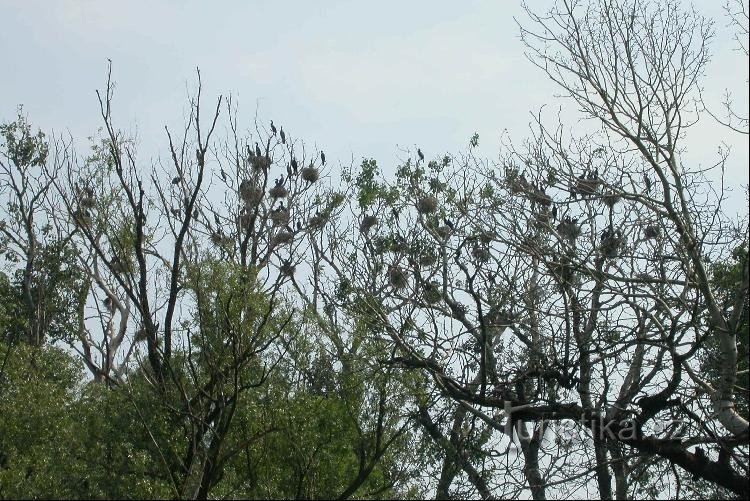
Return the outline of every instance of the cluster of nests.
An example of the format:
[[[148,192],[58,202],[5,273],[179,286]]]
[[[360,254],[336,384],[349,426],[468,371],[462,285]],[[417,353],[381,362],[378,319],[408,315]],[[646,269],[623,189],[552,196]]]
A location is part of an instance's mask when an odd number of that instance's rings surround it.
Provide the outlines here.
[[[387,274],[388,281],[391,287],[396,290],[401,290],[408,286],[409,278],[406,270],[397,265],[390,265]],[[424,284],[422,288],[422,296],[425,302],[429,304],[435,304],[441,301],[443,297],[440,284],[436,281],[431,281]]]

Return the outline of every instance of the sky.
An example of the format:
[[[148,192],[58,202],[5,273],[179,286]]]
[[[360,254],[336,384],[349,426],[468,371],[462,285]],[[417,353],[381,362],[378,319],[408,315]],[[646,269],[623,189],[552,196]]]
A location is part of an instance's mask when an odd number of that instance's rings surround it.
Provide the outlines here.
[[[554,96],[558,90],[525,58],[516,20],[526,21],[519,1],[397,1],[361,2],[341,1],[297,2],[99,1],[6,0],[0,3],[0,48],[4,65],[0,82],[0,121],[12,120],[20,103],[34,125],[48,132],[72,133],[80,149],[101,124],[95,92],[106,84],[108,58],[113,61],[116,125],[139,135],[141,154],[153,158],[165,150],[164,125],[179,127],[186,112],[188,97],[195,89],[195,68],[200,68],[206,98],[230,94],[240,103],[240,117],[249,129],[256,115],[263,121],[273,120],[293,136],[325,150],[328,159],[346,164],[373,156],[387,173],[419,146],[428,157],[465,149],[473,132],[479,133],[482,151],[489,159],[497,156],[503,133],[517,141],[529,135],[530,115],[540,109],[555,110],[564,102]],[[701,0],[695,8],[717,20],[712,60],[705,83],[707,100],[717,106],[726,86],[735,91],[742,111],[747,114],[747,60],[736,52],[719,2]],[[715,159],[718,145],[724,140],[734,150],[728,168],[733,186],[748,185],[748,137],[730,133],[707,117],[700,128],[690,133],[685,161],[707,165]],[[528,0],[532,9],[542,9],[548,1]],[[745,197],[740,195],[738,208],[746,212]],[[578,117],[568,112],[568,123],[575,124]]]

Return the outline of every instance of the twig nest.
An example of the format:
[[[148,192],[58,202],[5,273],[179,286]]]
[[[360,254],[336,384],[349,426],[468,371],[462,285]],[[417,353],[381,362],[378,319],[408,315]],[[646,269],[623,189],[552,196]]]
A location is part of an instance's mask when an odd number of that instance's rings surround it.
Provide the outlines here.
[[[440,302],[442,298],[442,295],[440,290],[440,286],[435,280],[425,285],[423,292],[423,297],[425,301],[429,304],[434,304]]]
[[[417,209],[419,213],[424,214],[431,214],[436,212],[438,207],[438,199],[434,196],[425,196],[418,200],[417,205]]]
[[[110,265],[112,270],[116,273],[126,273],[130,271],[128,262],[118,256],[113,256],[111,260],[111,264]]]
[[[432,266],[437,262],[437,258],[436,254],[432,251],[426,251],[421,253],[419,257],[419,266]]]
[[[84,207],[80,207],[75,210],[72,214],[74,222],[77,226],[85,226],[90,224],[91,218],[89,210]]]
[[[552,216],[551,212],[547,208],[543,208],[535,212],[534,215],[535,221],[541,226],[545,226],[549,224],[552,220]]]
[[[660,236],[660,231],[658,227],[653,225],[649,225],[644,228],[644,237],[647,239],[658,239]]]
[[[575,191],[580,194],[585,195],[595,195],[597,194],[602,183],[600,179],[596,178],[595,179],[589,178],[578,178],[575,187]]]
[[[490,258],[490,252],[489,248],[485,245],[475,244],[472,249],[472,256],[479,262],[487,262]]]
[[[241,182],[239,189],[240,196],[245,204],[250,205],[256,205],[260,203],[263,197],[263,191],[260,187],[255,185],[251,180],[246,179]]]
[[[572,282],[574,275],[574,268],[571,263],[569,258],[563,256],[563,257],[559,262],[553,263],[552,270],[558,279],[561,285],[564,287],[568,285]]]
[[[394,289],[401,289],[405,287],[408,283],[408,279],[406,274],[400,267],[395,265],[390,265],[388,272],[388,276],[389,282]]]
[[[581,235],[581,229],[576,219],[571,219],[570,217],[566,217],[558,224],[557,229],[558,233],[567,239],[574,240]]]
[[[621,197],[619,194],[610,191],[603,195],[603,200],[606,205],[610,208],[612,208],[621,201]]]
[[[302,179],[309,183],[313,183],[319,180],[320,174],[318,169],[312,165],[309,166],[302,169],[301,174]]]
[[[288,196],[288,191],[282,184],[278,184],[269,190],[269,195],[274,199],[284,198]]]
[[[623,246],[625,241],[620,229],[614,231],[608,228],[602,231],[600,248],[603,255],[607,258],[616,258],[619,254]]]
[[[272,237],[271,242],[272,248],[280,245],[285,245],[291,243],[293,239],[293,234],[285,229],[279,231]]]
[[[551,196],[547,195],[543,189],[537,188],[534,186],[529,186],[528,193],[527,193],[529,200],[533,203],[541,205],[543,207],[548,207],[552,205],[552,200]]]
[[[296,266],[291,263],[291,261],[287,260],[282,263],[282,264],[279,268],[280,271],[282,275],[289,277],[291,277],[295,274],[296,270]]]
[[[378,220],[376,216],[372,215],[368,215],[363,217],[359,227],[360,233],[367,234],[372,227],[378,224]]]
[[[450,237],[451,233],[451,228],[446,225],[444,225],[437,228],[436,232],[440,239],[445,240],[446,240]]]
[[[213,232],[210,238],[212,243],[217,246],[221,246],[224,240],[224,238],[221,234],[217,232]]]
[[[309,227],[313,229],[321,229],[324,225],[327,219],[324,215],[320,213],[316,213],[316,214],[310,217],[308,221]]]
[[[253,155],[250,159],[251,165],[254,170],[259,171],[267,171],[270,167],[271,163],[271,159],[266,155]]]
[[[272,221],[275,226],[279,227],[288,225],[290,220],[290,214],[289,209],[281,208],[277,208],[271,212],[270,216]]]
[[[245,229],[249,228],[251,224],[251,215],[248,211],[243,211],[237,218],[237,223],[240,228],[244,230]]]

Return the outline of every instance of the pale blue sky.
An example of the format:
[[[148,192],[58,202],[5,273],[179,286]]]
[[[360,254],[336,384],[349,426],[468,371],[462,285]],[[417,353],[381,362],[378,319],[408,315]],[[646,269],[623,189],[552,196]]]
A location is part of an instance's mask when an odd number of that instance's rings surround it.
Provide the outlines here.
[[[403,154],[397,148],[418,145],[430,156],[463,149],[474,131],[479,132],[484,154],[495,155],[504,128],[516,139],[526,136],[530,113],[546,103],[559,106],[554,86],[525,59],[513,17],[524,18],[518,1],[407,2],[385,1],[374,2],[332,1],[309,2],[39,1],[2,1],[0,8],[3,71],[0,80],[0,120],[12,119],[17,104],[23,104],[32,122],[46,130],[70,130],[82,146],[100,124],[94,90],[105,85],[107,58],[113,59],[113,76],[117,83],[114,113],[121,128],[137,128],[143,151],[151,156],[164,149],[163,125],[178,126],[195,80],[195,67],[200,66],[207,96],[231,93],[240,101],[242,115],[249,127],[257,107],[262,120],[273,120],[295,136],[325,149],[329,160],[358,161],[364,156],[374,156],[388,171]],[[747,60],[733,52],[719,2],[702,1],[695,6],[718,20],[711,72],[705,83],[710,99],[719,99],[726,85],[741,93],[742,108],[747,111]],[[692,135],[688,157],[693,162],[710,163],[721,139],[734,145],[734,155],[730,168],[735,183],[747,184],[748,145],[746,138],[730,134],[707,119],[703,128]],[[532,7],[548,3],[530,0]]]

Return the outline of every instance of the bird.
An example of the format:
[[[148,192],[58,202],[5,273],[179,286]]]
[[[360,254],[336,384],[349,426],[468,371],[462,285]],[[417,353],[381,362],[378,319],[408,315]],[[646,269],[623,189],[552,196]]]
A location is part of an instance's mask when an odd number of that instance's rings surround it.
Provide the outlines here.
[[[552,211],[552,219],[555,220],[557,219],[557,213],[558,211],[556,206],[553,206]]]
[[[280,130],[280,135],[282,143],[282,144],[286,144],[286,136],[283,129],[283,125]]]
[[[270,127],[273,135],[275,136],[277,134],[277,130],[273,122],[273,120],[271,120],[271,122]]]
[[[295,175],[298,173],[298,163],[296,159],[297,158],[292,158],[291,163],[292,170]]]
[[[649,192],[650,192],[652,184],[650,179],[645,172],[643,175],[644,182],[646,186],[646,191]]]
[[[424,155],[420,148],[419,149],[418,147],[417,152],[419,159],[419,161],[424,161]]]
[[[450,219],[444,217],[443,220],[446,226],[452,231],[456,230],[455,229],[454,225]]]
[[[323,151],[322,150],[320,155],[321,157],[322,165],[325,165],[326,161],[325,159],[325,155]]]
[[[175,185],[179,184],[181,177],[179,176],[177,176],[172,179],[172,184]]]
[[[255,148],[256,156],[260,157],[262,154],[261,150],[257,142],[255,144]]]
[[[226,172],[222,169],[220,169],[220,174],[222,178],[222,179],[225,183],[227,179],[227,175]]]

